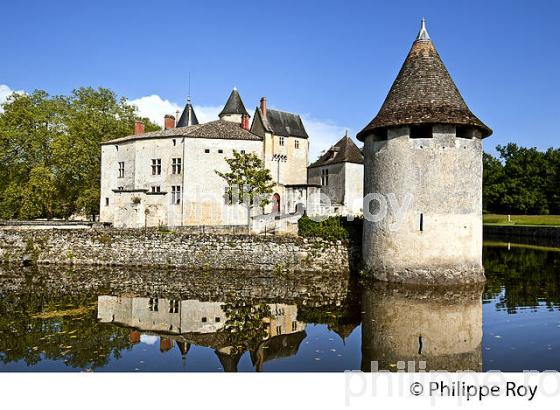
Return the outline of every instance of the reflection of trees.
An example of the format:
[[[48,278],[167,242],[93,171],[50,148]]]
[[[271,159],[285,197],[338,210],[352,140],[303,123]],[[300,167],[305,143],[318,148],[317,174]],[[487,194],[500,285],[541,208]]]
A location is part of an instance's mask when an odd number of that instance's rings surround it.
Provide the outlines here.
[[[517,247],[510,248],[485,246],[483,252],[487,281],[484,297],[486,299],[499,297],[499,302],[495,305],[500,309],[505,309],[511,313],[515,313],[519,307],[535,307],[544,304],[551,310],[560,307],[560,252],[539,250]]]
[[[121,355],[121,350],[131,348],[128,329],[123,329],[98,323],[96,319],[96,297],[71,294],[62,295],[12,294],[2,294],[0,300],[0,360],[5,363],[22,360],[29,365],[34,365],[43,359],[62,360],[69,366],[80,368],[98,368],[107,364],[111,356],[118,359]],[[46,312],[52,313],[43,319],[36,316]],[[75,311],[71,316],[64,316],[67,311]]]
[[[234,304],[224,304],[222,308],[227,318],[222,331],[228,332],[228,340],[237,353],[256,348],[260,342],[268,336],[266,319],[271,316],[271,311],[269,306],[265,304],[252,305],[240,303]]]

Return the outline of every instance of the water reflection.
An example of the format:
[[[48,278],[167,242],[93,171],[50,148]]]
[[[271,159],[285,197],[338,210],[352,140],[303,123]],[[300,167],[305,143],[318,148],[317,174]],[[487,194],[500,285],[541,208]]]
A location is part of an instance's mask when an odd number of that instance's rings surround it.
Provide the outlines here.
[[[400,362],[426,362],[426,370],[503,370],[508,371],[560,369],[560,255],[559,250],[493,243],[486,243],[483,253],[487,279],[484,287],[437,289],[375,283],[357,283],[347,275],[327,274],[278,275],[273,273],[187,272],[176,270],[144,270],[43,267],[36,269],[22,269],[0,265],[0,371],[314,371],[373,370],[371,362],[378,361],[377,369],[397,371]]]
[[[264,363],[270,360],[295,355],[301,343],[306,336],[304,323],[297,320],[298,309],[296,305],[289,305],[280,303],[251,305],[188,300],[103,295],[98,297],[98,320],[103,323],[110,323],[131,328],[131,341],[140,342],[140,333],[159,335],[161,353],[169,351],[176,343],[185,359],[192,344],[212,348],[217,356],[225,371],[236,371],[240,359],[245,351],[249,351],[252,363],[257,371],[261,371]]]
[[[481,343],[482,339],[482,286],[445,289],[433,289],[376,283],[364,289],[362,301],[363,316],[362,323],[362,370],[405,370],[410,371],[419,370],[419,362],[425,362],[425,370],[466,370],[481,371],[482,367]]]

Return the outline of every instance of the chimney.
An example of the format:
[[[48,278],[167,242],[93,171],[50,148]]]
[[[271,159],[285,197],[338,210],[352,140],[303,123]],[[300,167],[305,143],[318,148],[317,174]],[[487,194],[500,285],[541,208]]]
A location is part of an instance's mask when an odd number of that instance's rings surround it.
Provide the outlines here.
[[[242,115],[242,118],[241,127],[246,130],[249,130],[249,116],[247,115]]]
[[[266,118],[267,114],[266,102],[266,98],[264,97],[263,96],[260,100],[260,109],[263,116],[264,117]]]
[[[175,128],[175,117],[172,115],[165,115],[164,118],[164,129],[166,130],[170,129]]]
[[[135,135],[139,135],[143,134],[145,129],[144,126],[143,122],[138,120],[136,121],[135,122],[134,129],[134,133]]]

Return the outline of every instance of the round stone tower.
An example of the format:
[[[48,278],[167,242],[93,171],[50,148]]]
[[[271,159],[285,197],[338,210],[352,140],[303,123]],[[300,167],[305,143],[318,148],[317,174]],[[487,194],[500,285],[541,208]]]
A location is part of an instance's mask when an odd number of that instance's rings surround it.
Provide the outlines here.
[[[482,264],[482,139],[493,133],[468,108],[435,49],[422,20],[420,31],[378,114],[356,137],[364,143],[364,211],[363,252],[364,266],[375,278],[386,281],[425,284],[446,284],[484,282],[484,272]]]

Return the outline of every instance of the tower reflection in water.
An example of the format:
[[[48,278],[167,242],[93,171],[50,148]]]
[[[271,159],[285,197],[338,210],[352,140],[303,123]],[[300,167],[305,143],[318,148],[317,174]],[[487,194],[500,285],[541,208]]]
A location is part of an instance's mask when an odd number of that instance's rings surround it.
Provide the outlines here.
[[[170,351],[175,343],[185,358],[192,344],[213,348],[225,371],[236,371],[240,358],[247,350],[257,371],[261,370],[264,363],[273,359],[295,355],[306,336],[305,324],[297,320],[297,306],[278,303],[258,304],[208,302],[196,300],[178,300],[158,298],[117,296],[98,296],[98,320],[103,323],[109,323],[131,328],[130,341],[134,344],[140,342],[141,333],[160,336],[160,352]]]
[[[433,289],[390,284],[376,283],[364,288],[362,296],[362,371],[391,370],[419,371],[419,362],[425,362],[425,370],[457,371],[462,370],[482,371],[482,286],[441,289]]]

